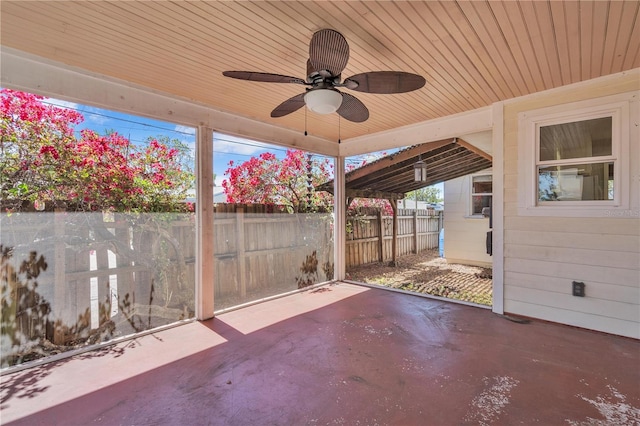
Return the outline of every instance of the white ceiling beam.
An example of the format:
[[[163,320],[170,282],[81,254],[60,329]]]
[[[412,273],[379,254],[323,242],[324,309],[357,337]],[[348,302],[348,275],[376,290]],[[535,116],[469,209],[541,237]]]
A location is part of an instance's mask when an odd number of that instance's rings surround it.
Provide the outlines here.
[[[466,135],[492,130],[492,107],[486,107],[454,115],[414,124],[374,134],[361,136],[342,141],[340,145],[340,155],[346,157],[397,148],[401,148],[434,141],[457,137],[462,138]]]

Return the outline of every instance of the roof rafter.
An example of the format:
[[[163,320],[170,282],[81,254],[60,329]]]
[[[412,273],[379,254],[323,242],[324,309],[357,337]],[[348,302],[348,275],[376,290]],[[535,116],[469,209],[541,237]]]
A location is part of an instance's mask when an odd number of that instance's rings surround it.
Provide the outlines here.
[[[352,198],[376,198],[392,200],[404,199],[406,193],[427,186],[477,172],[492,166],[492,156],[463,140],[456,138],[448,138],[443,140],[413,146],[386,156],[350,172],[345,175],[346,196]],[[414,182],[414,163],[421,159],[427,164],[428,174],[426,182]],[[317,190],[333,193],[333,180],[316,187]]]

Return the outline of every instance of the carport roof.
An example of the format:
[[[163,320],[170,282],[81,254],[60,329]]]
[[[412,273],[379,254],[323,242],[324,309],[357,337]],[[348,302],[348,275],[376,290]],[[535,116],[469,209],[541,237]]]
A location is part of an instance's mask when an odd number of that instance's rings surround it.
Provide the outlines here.
[[[400,199],[404,198],[407,192],[483,170],[492,167],[492,157],[476,147],[458,138],[453,138],[412,146],[396,152],[357,169],[348,172],[345,176],[346,196],[350,198],[363,198]],[[420,158],[427,164],[427,182],[414,182],[414,165]],[[333,193],[333,179],[319,186],[317,190]]]

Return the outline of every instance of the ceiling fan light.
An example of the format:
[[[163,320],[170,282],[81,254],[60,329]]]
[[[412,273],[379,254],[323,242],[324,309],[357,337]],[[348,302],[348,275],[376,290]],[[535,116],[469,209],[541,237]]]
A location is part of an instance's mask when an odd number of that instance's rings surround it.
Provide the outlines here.
[[[304,100],[309,110],[319,114],[329,114],[337,111],[342,102],[342,97],[341,93],[335,90],[325,89],[318,89],[307,92],[304,97]]]

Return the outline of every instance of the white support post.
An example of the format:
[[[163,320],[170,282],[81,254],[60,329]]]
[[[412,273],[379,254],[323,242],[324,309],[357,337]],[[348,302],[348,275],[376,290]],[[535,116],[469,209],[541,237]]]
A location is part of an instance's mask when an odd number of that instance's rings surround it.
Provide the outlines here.
[[[504,136],[503,113],[503,102],[493,104],[492,110],[493,132],[492,148],[493,158],[492,162],[493,182],[492,211],[492,244],[493,248],[492,253],[492,279],[493,285],[492,308],[493,312],[500,314],[504,314],[504,177]]]
[[[213,173],[213,129],[200,125],[197,130],[196,151],[196,275],[196,319],[205,320],[213,317],[214,307],[214,214],[213,191],[214,186]]]
[[[338,280],[344,280],[346,277],[346,212],[347,208],[346,201],[345,176],[345,157],[339,156],[335,159],[334,178],[334,215],[335,219],[334,234],[334,278]]]

